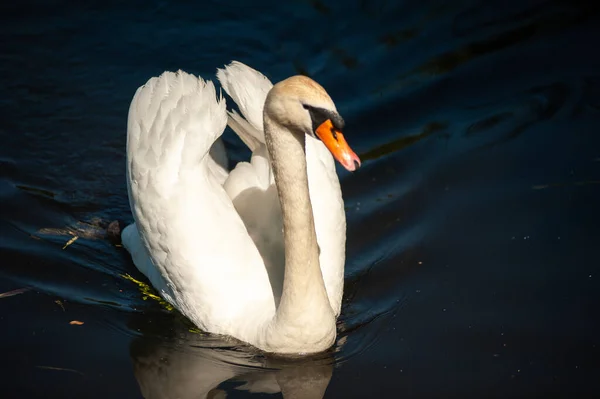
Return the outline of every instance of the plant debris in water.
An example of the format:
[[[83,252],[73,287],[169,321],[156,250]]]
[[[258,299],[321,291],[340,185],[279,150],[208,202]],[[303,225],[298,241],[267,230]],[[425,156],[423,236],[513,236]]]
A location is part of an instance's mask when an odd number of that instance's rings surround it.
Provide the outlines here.
[[[54,302],[61,307],[62,311],[65,312],[65,308],[63,303],[61,303],[63,302],[59,300],[55,300]]]
[[[157,294],[155,290],[148,284],[138,280],[134,278],[128,274],[121,274],[120,276],[125,279],[130,281],[138,285],[138,288],[142,294],[142,300],[152,299],[156,301],[161,305],[168,311],[173,311],[174,307]]]
[[[187,318],[180,313],[175,310],[175,308],[161,297],[158,294],[150,285],[144,282],[138,280],[128,274],[121,274],[120,276],[125,279],[135,283],[142,294],[142,299],[145,300],[151,299],[157,302],[165,309],[170,312],[174,312],[175,314],[179,316],[182,322],[187,325],[188,331],[195,334],[204,334],[204,332],[196,326]]]

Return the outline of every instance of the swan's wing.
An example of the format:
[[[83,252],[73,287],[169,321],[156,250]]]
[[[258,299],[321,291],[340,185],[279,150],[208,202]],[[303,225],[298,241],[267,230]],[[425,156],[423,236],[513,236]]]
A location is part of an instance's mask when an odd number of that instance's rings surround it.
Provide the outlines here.
[[[128,187],[131,207],[140,239],[148,257],[145,263],[143,255],[133,261],[170,302],[202,328],[217,333],[240,336],[233,328],[244,326],[243,320],[251,316],[255,319],[272,316],[274,312],[273,298],[267,275],[256,247],[250,238],[228,195],[213,172],[209,152],[224,130],[227,119],[223,97],[217,100],[214,85],[181,71],[177,73],[167,72],[157,78],[152,78],[136,92],[130,108],[128,124],[127,160]],[[124,245],[128,248],[135,245],[135,240],[124,234]],[[156,273],[147,272],[147,268],[156,269]]]
[[[278,301],[282,293],[284,270],[284,243],[282,231],[283,227],[279,199],[272,175],[271,168],[265,145],[261,145],[252,155],[251,162],[239,162],[231,172],[224,185],[225,190],[230,197],[248,232],[256,246],[262,258],[269,277],[274,297]]]
[[[259,137],[264,136],[264,134],[255,129],[246,119],[234,110],[232,111],[228,111],[229,118],[228,119],[228,125],[238,136],[250,150],[252,152],[256,151],[261,145],[264,145],[264,143],[260,141]]]
[[[223,184],[227,178],[229,174],[228,163],[228,158],[224,144],[221,137],[214,142],[209,152],[209,156],[208,165],[209,169],[213,175],[219,182],[221,184]]]
[[[217,77],[223,88],[234,101],[243,115],[239,115],[236,111],[229,112],[229,125],[248,146],[254,152],[259,143],[265,143],[263,124],[263,108],[268,93],[273,86],[269,79],[259,72],[252,68],[244,64],[237,61],[233,61],[222,69],[217,69]]]

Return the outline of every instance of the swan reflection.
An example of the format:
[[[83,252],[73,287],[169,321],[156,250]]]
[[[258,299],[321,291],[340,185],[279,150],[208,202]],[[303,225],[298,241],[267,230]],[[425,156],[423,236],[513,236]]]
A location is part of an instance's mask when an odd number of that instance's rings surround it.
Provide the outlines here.
[[[144,336],[134,339],[130,349],[135,377],[139,385],[143,397],[148,399],[169,398],[185,399],[190,398],[226,398],[230,391],[243,391],[250,393],[282,394],[284,398],[323,398],[333,372],[333,353],[329,352],[315,356],[295,359],[269,356],[257,352],[246,346],[240,346],[221,338],[194,333],[181,328],[176,338],[167,339],[154,336]]]

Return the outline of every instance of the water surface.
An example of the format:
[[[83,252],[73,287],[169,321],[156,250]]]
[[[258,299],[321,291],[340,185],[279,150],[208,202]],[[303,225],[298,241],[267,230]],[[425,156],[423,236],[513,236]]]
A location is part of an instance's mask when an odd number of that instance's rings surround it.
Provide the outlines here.
[[[173,4],[163,1],[97,2],[29,1],[0,6],[0,256],[0,293],[26,288],[0,297],[0,344],[5,370],[1,375],[3,397],[74,397],[99,398],[236,397],[301,394],[305,397],[487,397],[594,396],[600,393],[600,327],[597,316],[600,299],[600,210],[600,105],[599,6],[584,1],[460,1],[297,1],[285,3],[228,1]],[[208,78],[233,58],[249,64],[275,81],[301,72],[324,84],[347,123],[345,135],[364,163],[354,175],[339,169],[347,211],[348,237],[345,299],[335,348],[311,359],[291,360],[263,355],[237,343],[197,333],[183,318],[163,308],[123,274],[142,280],[125,251],[101,237],[108,222],[119,219],[131,222],[124,175],[127,108],[136,88],[163,71],[182,69]],[[229,130],[224,137],[234,163],[248,156],[243,145]],[[80,238],[62,249],[74,235]]]

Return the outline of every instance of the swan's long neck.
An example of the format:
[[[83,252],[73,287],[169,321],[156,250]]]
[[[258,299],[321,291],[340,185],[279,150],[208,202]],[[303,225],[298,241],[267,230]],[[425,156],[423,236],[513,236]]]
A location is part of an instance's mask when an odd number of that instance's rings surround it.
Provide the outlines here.
[[[319,252],[309,191],[305,147],[305,138],[303,134],[297,135],[280,126],[265,115],[264,123],[266,144],[271,158],[275,180],[282,210],[285,247],[285,270],[282,295],[275,317],[271,326],[273,332],[289,339],[289,345],[299,345],[299,351],[313,351],[325,349],[330,346],[335,338],[335,317],[329,302],[321,271],[319,260]]]

